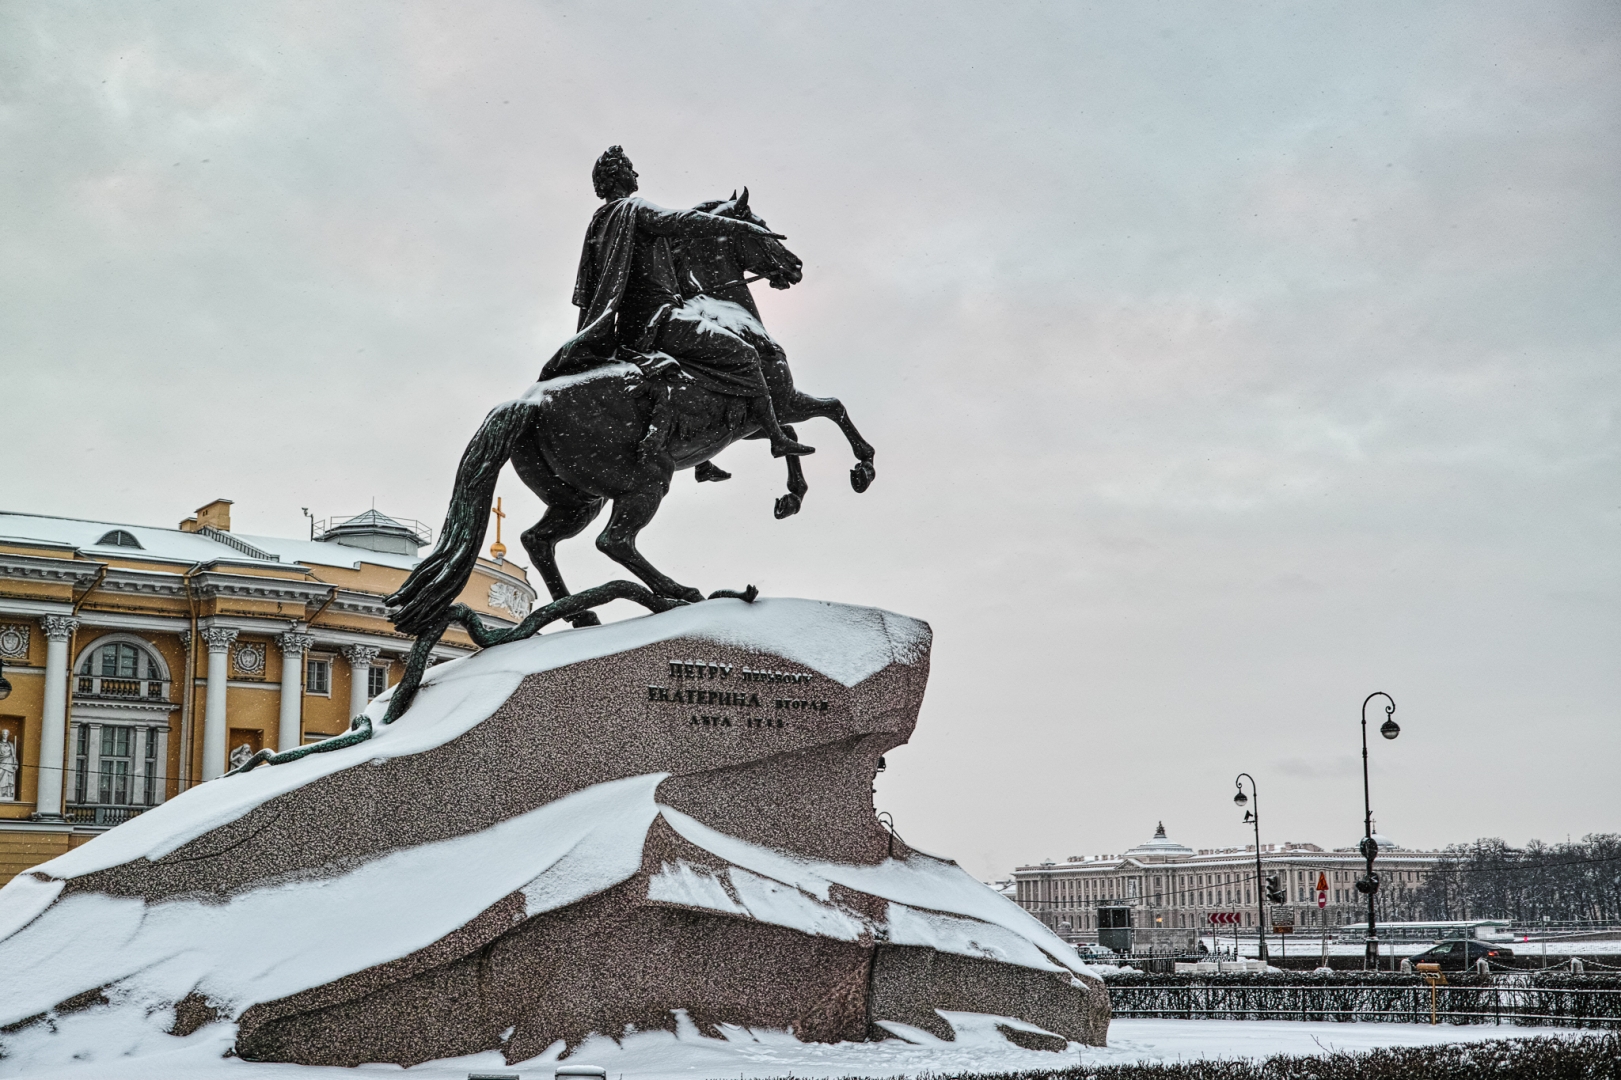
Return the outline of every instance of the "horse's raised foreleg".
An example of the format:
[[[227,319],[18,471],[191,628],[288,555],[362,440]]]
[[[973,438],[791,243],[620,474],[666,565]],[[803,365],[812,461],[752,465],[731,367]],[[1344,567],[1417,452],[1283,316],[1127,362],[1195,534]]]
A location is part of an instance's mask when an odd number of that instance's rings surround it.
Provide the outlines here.
[[[838,425],[848,441],[857,461],[850,474],[852,488],[859,493],[865,491],[876,477],[874,462],[875,450],[861,435],[849,417],[846,409],[837,398],[819,398],[804,393],[796,389],[783,407],[778,409],[779,418],[784,422],[793,423],[816,417],[831,419]]]
[[[599,550],[638,576],[655,594],[694,603],[705,599],[698,590],[682,585],[657,570],[636,548],[635,541],[641,529],[651,521],[662,500],[664,489],[662,485],[632,492],[615,499],[609,523],[596,541]]]
[[[560,499],[549,504],[546,513],[538,523],[522,534],[521,541],[555,602],[570,595],[555,558],[556,542],[578,535],[599,514],[604,500],[587,498],[579,501]],[[593,611],[583,611],[570,620],[575,627],[597,625],[601,622]]]
[[[788,493],[776,500],[774,508],[774,516],[780,520],[797,513],[801,508],[802,500],[809,488],[804,476],[799,455],[787,455],[786,460]],[[784,424],[782,429],[789,439],[797,442],[798,438],[792,426]]]

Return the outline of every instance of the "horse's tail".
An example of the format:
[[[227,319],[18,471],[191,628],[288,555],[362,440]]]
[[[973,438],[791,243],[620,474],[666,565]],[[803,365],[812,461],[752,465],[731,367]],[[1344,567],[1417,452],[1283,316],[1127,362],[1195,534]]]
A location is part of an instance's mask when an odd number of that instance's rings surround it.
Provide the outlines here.
[[[516,442],[534,416],[535,404],[519,399],[493,409],[467,447],[459,465],[452,497],[437,545],[386,603],[398,609],[391,619],[398,631],[414,636],[442,634],[449,611],[472,574],[486,530],[497,479]]]

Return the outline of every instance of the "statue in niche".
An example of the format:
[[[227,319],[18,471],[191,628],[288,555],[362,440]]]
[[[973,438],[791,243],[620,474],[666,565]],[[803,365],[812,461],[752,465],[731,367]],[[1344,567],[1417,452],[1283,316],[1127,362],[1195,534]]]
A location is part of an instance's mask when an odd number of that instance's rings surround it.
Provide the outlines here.
[[[255,750],[247,743],[242,743],[232,750],[228,758],[230,766],[234,770],[240,768],[254,756]]]
[[[12,737],[9,729],[0,729],[0,801],[16,801],[18,797],[18,781],[20,765],[19,747]]]

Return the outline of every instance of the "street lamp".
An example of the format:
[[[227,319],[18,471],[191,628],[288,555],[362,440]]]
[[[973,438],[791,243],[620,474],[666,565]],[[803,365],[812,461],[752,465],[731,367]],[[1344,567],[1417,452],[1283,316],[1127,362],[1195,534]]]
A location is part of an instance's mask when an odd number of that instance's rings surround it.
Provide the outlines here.
[[[1375,908],[1375,897],[1379,884],[1378,874],[1373,869],[1378,847],[1372,833],[1371,801],[1369,794],[1366,706],[1376,697],[1384,697],[1388,703],[1385,707],[1386,719],[1379,729],[1381,735],[1389,741],[1399,736],[1400,728],[1393,719],[1395,704],[1393,699],[1385,692],[1373,692],[1363,702],[1361,725],[1365,807],[1365,835],[1360,845],[1360,851],[1366,862],[1366,875],[1355,883],[1356,889],[1367,897],[1367,927],[1364,966],[1365,970],[1378,970],[1379,960]]]
[[[1255,803],[1254,810],[1245,809],[1244,822],[1253,824],[1255,839],[1256,873],[1257,930],[1259,943],[1259,958],[1263,963],[1270,962],[1265,933],[1265,897],[1259,836],[1258,801],[1258,789],[1253,778],[1247,773],[1240,773],[1235,779],[1235,786],[1238,790],[1233,799],[1235,805],[1242,809],[1250,802],[1242,787],[1242,781],[1248,778]]]

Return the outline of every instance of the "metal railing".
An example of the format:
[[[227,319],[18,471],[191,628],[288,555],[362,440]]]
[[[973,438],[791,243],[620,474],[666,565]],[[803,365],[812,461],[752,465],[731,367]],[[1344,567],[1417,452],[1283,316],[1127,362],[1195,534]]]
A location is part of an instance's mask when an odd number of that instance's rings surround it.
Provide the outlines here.
[[[201,526],[197,532],[216,542],[226,545],[252,558],[280,562],[280,556],[263,550],[228,532],[211,526]]]
[[[168,701],[168,680],[125,678],[103,676],[81,675],[77,677],[75,695],[79,697],[107,698],[121,700],[141,700]]]
[[[432,542],[433,530],[431,526],[417,519],[388,516],[386,521],[378,523],[379,527],[386,527],[391,524],[399,526],[411,534],[418,544],[425,546]],[[360,514],[345,516],[336,516],[313,521],[311,526],[314,539],[322,539],[327,533],[346,525],[353,524],[360,528],[366,527],[367,523],[361,520],[366,517],[366,511]]]
[[[1512,981],[1481,985],[1334,985],[1276,982],[1222,985],[1195,977],[1182,985],[1117,985],[1110,979],[1108,989],[1114,1017],[1151,1018],[1474,1024],[1498,1024],[1600,1028],[1621,1028],[1621,990],[1600,988],[1538,987]]]
[[[70,804],[64,807],[64,815],[72,824],[79,824],[110,827],[121,824],[151,808],[143,805],[81,804]]]

